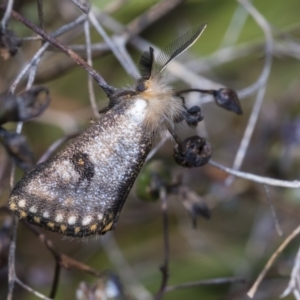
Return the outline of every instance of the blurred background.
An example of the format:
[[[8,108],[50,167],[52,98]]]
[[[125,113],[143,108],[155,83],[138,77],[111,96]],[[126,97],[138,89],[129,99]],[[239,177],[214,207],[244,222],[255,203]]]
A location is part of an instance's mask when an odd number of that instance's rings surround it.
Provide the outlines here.
[[[298,116],[300,109],[300,23],[299,18],[300,4],[299,0],[258,0],[250,2],[260,14],[253,14],[237,1],[223,0],[181,0],[157,20],[145,19],[134,27],[138,36],[131,36],[125,49],[137,65],[141,53],[150,43],[161,49],[189,29],[205,22],[209,24],[198,41],[165,72],[175,90],[194,87],[208,89],[230,87],[239,93],[243,115],[237,115],[216,105],[212,98],[194,93],[186,95],[187,106],[200,105],[205,119],[194,129],[179,124],[178,133],[182,139],[197,134],[206,138],[213,146],[213,160],[231,168],[251,117],[257,121],[241,166],[241,171],[289,181],[299,179],[300,151],[300,120]],[[187,169],[176,165],[173,158],[174,142],[169,138],[149,162],[159,160],[168,174],[170,181],[179,180],[212,215],[209,220],[197,215],[196,229],[187,207],[194,201],[175,194],[168,198],[169,234],[169,286],[204,280],[227,277],[242,278],[245,282],[203,285],[166,292],[164,299],[248,299],[246,293],[270,257],[287,236],[299,225],[299,189],[269,187],[267,194],[264,185],[237,178],[228,185],[228,174],[210,165],[199,168]],[[90,238],[84,240],[65,238],[58,234],[42,231],[52,241],[56,250],[86,264],[99,271],[109,270],[118,275],[125,288],[134,299],[151,299],[159,289],[162,277],[159,269],[164,258],[162,201],[144,202],[136,191],[144,188],[142,180],[138,179],[124,206],[115,231],[102,237]],[[62,137],[83,130],[95,117],[89,100],[87,72],[53,47],[49,47],[39,63],[34,84],[46,86],[50,90],[51,103],[42,115],[24,123],[23,132],[37,161],[53,143]],[[50,293],[55,267],[55,259],[32,231],[20,222],[17,235],[16,266],[18,277],[28,285],[46,295]],[[91,6],[100,23],[111,37],[125,37],[124,27],[157,5],[170,1],[131,0],[123,1],[93,0]],[[288,284],[299,244],[299,238],[295,238],[275,262],[259,287],[254,299],[278,299]],[[132,85],[135,81],[124,69],[114,54],[102,48],[103,39],[91,23],[93,66],[111,86],[124,87]],[[0,58],[0,93],[6,92],[24,67],[41,46],[41,40],[23,40],[22,46],[14,57],[6,60]],[[83,13],[73,2],[65,0],[43,1],[44,29],[49,33],[74,20]],[[61,268],[56,299],[75,299],[80,281],[93,285],[97,278],[78,270]],[[3,208],[0,214],[0,299],[7,299],[7,253],[10,229],[10,214]],[[4,147],[0,144],[0,204],[5,207],[10,191],[11,160]],[[82,24],[58,38],[62,43],[68,45],[86,60],[84,29]],[[15,1],[14,9],[36,24],[39,24],[36,1]],[[11,19],[8,26],[21,38],[35,36],[33,32],[17,21]],[[108,100],[102,90],[94,83],[98,110],[107,106]],[[13,299],[37,299],[17,285]],[[279,236],[269,199],[273,204],[283,235]],[[17,87],[16,93],[22,92],[27,84],[25,79]],[[2,127],[14,131],[17,123],[9,122]],[[17,167],[16,181],[22,177],[23,171]],[[290,295],[285,299],[295,299]]]

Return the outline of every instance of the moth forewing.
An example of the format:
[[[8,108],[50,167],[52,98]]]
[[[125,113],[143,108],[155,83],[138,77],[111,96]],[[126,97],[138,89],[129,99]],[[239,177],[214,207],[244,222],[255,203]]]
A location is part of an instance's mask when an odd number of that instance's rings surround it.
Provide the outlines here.
[[[113,228],[117,221],[121,209],[151,147],[152,139],[152,134],[146,131],[142,125],[145,108],[141,102],[131,100],[114,107],[109,111],[98,121],[71,142],[60,152],[47,162],[38,165],[19,182],[14,189],[9,200],[9,207],[20,217],[30,222],[56,232],[71,236],[79,237],[97,233],[102,234]]]

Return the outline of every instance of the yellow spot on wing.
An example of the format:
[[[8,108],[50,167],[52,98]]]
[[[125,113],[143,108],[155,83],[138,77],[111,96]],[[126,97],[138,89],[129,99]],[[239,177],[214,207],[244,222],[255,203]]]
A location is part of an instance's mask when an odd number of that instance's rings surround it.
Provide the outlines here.
[[[75,227],[74,232],[75,230],[75,234],[78,234],[80,231],[80,227]]]
[[[10,207],[11,210],[16,210],[16,206],[17,207],[15,203],[13,202],[12,202],[9,207]]]
[[[40,223],[40,217],[34,217],[34,221],[37,223]]]
[[[54,228],[54,223],[52,222],[48,222],[47,225],[48,227],[53,228]]]
[[[109,222],[111,223],[108,223],[102,231],[102,232],[106,232],[110,230],[111,230],[113,223],[113,221]]]
[[[20,218],[25,218],[27,215],[27,213],[23,211],[20,211]]]
[[[67,226],[63,225],[62,226],[61,224],[60,228],[63,234],[66,230],[67,228]]]
[[[93,232],[96,231],[97,227],[97,226],[98,225],[94,224],[90,226],[90,230]]]

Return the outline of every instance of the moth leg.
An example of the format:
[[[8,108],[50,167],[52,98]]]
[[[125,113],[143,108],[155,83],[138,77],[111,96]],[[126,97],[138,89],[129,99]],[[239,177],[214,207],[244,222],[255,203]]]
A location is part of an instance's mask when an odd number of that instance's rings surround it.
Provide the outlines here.
[[[203,117],[201,109],[199,106],[192,106],[191,108],[187,109],[183,112],[183,117],[185,121],[186,121],[189,126],[195,126],[200,122],[202,121],[204,117]]]

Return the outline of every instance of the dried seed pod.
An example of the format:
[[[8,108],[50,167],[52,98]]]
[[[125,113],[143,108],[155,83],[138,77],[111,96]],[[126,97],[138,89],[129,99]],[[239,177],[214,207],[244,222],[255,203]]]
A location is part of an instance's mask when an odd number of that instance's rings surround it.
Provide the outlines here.
[[[213,91],[213,95],[217,104],[223,108],[234,112],[237,114],[242,114],[242,110],[240,102],[236,93],[234,90],[227,88],[221,88],[221,89]]]
[[[212,153],[212,148],[210,144],[203,138],[198,136],[190,137],[183,141],[181,145],[176,144],[174,150],[174,156],[176,163],[184,167],[189,167],[187,168],[195,167],[199,167],[207,164],[211,157]]]
[[[2,28],[0,28],[0,55],[4,60],[8,60],[11,56],[15,56],[18,51],[18,48],[21,47],[22,43],[21,39],[11,30],[5,29],[7,30],[2,30]]]
[[[29,147],[26,139],[23,135],[12,132],[9,132],[0,127],[0,142],[2,142],[10,156],[14,159],[17,165],[22,169],[26,171],[27,171],[33,167],[34,163],[33,155]]]
[[[0,125],[9,122],[14,122],[25,121],[29,119],[33,118],[41,114],[48,106],[50,102],[50,98],[48,89],[41,86],[37,86],[16,96],[15,96],[10,93],[0,94],[0,105],[1,109],[0,114]]]

